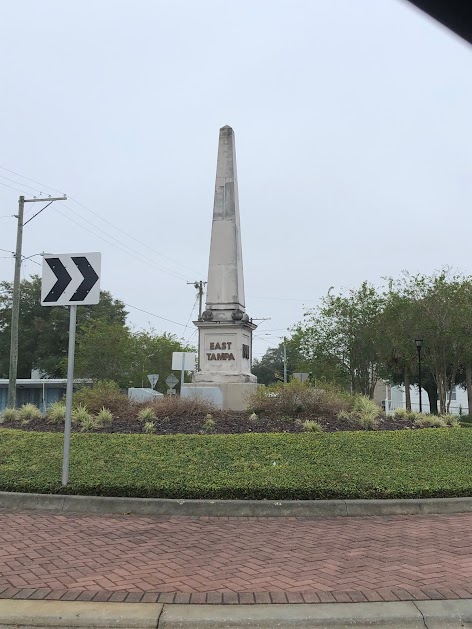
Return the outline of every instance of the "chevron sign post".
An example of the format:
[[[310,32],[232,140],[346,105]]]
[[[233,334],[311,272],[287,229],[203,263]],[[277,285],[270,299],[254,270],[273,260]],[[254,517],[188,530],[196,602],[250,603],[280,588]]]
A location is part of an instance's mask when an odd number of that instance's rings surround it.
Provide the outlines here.
[[[98,304],[100,295],[100,286],[99,279],[101,260],[101,253],[86,253],[84,254],[62,254],[56,255],[48,254],[43,256],[43,266],[41,300],[43,306],[87,305]]]
[[[99,303],[100,295],[100,277],[101,253],[93,253],[65,254],[48,254],[43,256],[43,264],[41,298],[41,306],[70,306],[70,316],[69,335],[65,425],[64,436],[64,451],[62,477],[63,486],[68,485],[72,402],[74,367],[76,320],[77,305],[91,305]]]

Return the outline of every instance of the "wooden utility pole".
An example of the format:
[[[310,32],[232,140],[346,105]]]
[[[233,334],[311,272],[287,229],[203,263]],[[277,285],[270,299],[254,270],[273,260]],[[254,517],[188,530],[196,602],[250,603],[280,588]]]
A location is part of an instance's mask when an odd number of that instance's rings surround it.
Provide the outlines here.
[[[199,311],[198,320],[201,321],[202,317],[203,294],[203,291],[204,293],[203,287],[208,283],[201,280],[200,281],[188,282],[187,283],[187,284],[191,284],[195,287],[198,292],[199,304]]]
[[[57,198],[39,198],[27,199],[23,196],[19,196],[19,208],[17,217],[18,221],[17,226],[17,236],[15,256],[15,263],[12,306],[10,354],[9,377],[8,397],[7,404],[8,408],[15,408],[16,404],[16,389],[18,354],[19,320],[20,292],[20,277],[21,271],[22,249],[23,227],[45,209],[49,205],[55,201],[68,199],[65,195],[63,197]],[[24,210],[24,203],[48,202],[48,204],[24,223],[23,224]]]

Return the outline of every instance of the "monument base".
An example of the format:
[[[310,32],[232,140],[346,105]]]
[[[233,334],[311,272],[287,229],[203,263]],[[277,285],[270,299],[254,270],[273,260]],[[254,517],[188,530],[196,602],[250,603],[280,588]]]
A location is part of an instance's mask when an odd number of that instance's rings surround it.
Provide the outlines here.
[[[181,393],[182,397],[191,398],[199,398],[203,400],[211,402],[214,406],[222,410],[243,411],[247,410],[249,405],[249,396],[256,392],[258,386],[256,382],[219,382],[205,383],[203,382],[185,383]]]

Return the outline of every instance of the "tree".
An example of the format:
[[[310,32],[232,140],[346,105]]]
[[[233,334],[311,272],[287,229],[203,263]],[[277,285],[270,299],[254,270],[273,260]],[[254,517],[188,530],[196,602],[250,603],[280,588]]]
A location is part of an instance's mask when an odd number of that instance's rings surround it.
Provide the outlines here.
[[[378,378],[379,346],[380,327],[379,322],[385,299],[373,286],[364,281],[358,290],[350,290],[348,294],[332,295],[330,290],[319,307],[310,310],[305,314],[307,318],[304,324],[300,324],[298,329],[301,339],[301,352],[312,365],[322,364],[328,367],[338,382],[348,382],[353,393],[359,393],[373,397],[374,388]]]
[[[269,348],[260,360],[254,360],[252,367],[252,373],[257,376],[258,383],[267,385],[276,383],[278,381],[283,381],[284,367],[284,343],[282,342],[275,348]],[[287,369],[288,379],[294,372],[301,371],[306,371],[306,362],[300,350],[298,337],[296,335],[286,339]]]
[[[131,379],[134,386],[148,386],[147,374],[151,372],[159,374],[159,380],[156,389],[162,392],[167,391],[167,386],[165,380],[172,372],[172,352],[196,352],[195,348],[183,343],[175,336],[168,333],[156,334],[153,330],[136,332],[133,336],[133,347],[134,355]],[[180,370],[174,374],[180,379],[181,375]]]
[[[386,308],[383,315],[383,324],[386,331],[384,339],[384,365],[394,381],[396,377],[393,356],[397,361],[398,369],[404,372],[405,389],[410,382],[409,376],[414,372],[416,381],[416,352],[414,342],[415,338],[423,338],[423,361],[424,373],[423,384],[428,393],[431,412],[436,412],[438,399],[441,413],[446,413],[450,409],[451,393],[453,386],[466,378],[472,362],[472,285],[470,279],[453,273],[448,269],[444,269],[430,276],[404,274],[400,280],[390,283],[393,288],[388,296]],[[468,389],[469,398],[472,392]]]
[[[41,279],[37,275],[21,282],[21,299],[20,304],[18,377],[29,378],[33,368],[37,368],[52,377],[63,377],[66,373],[66,360],[68,344],[69,308],[60,306],[44,307],[40,305]],[[113,298],[110,293],[102,290],[99,304],[91,306],[80,306],[77,311],[78,338],[82,326],[89,322],[99,321],[124,326],[127,313],[122,302]],[[12,284],[10,282],[0,282],[0,375],[8,378],[9,366]]]

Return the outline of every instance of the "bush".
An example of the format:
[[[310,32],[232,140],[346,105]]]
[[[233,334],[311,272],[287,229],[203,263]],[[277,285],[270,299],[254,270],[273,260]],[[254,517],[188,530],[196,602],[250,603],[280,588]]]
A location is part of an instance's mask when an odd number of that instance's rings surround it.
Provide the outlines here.
[[[0,442],[0,491],[192,499],[294,500],[412,498],[471,496],[470,453],[472,449],[472,431],[442,428],[434,430],[275,434],[206,435],[168,435],[72,433],[70,483],[65,489],[61,484],[63,435],[59,433],[35,432],[2,428]]]
[[[280,383],[266,387],[260,386],[249,398],[249,405],[252,411],[258,415],[263,414],[278,416],[310,415],[314,416],[325,415],[335,415],[348,406],[348,397],[338,391],[327,388],[322,390],[313,388],[309,383],[303,383],[293,380],[286,384]]]
[[[111,411],[108,409],[104,407],[102,407],[102,408],[98,413],[96,416],[97,423],[101,426],[108,426],[112,423],[113,419],[113,415]]]
[[[302,423],[302,425],[305,431],[310,432],[321,432],[324,430],[322,426],[318,422],[311,420],[307,420]]]
[[[65,423],[66,405],[61,402],[53,402],[47,409],[46,415],[49,422],[55,424]]]
[[[154,412],[153,408],[149,407],[142,407],[138,413],[138,421],[143,422],[153,422],[156,418],[155,412]]]
[[[350,414],[346,409],[342,409],[342,410],[338,412],[337,417],[338,419],[343,420],[347,420],[351,419],[351,415]]]
[[[258,415],[254,412],[252,412],[249,416],[249,420],[252,421],[257,421],[258,419]]]
[[[143,432],[147,434],[150,434],[155,432],[155,423],[152,421],[145,421],[143,428]]]
[[[166,417],[171,419],[175,417],[189,416],[198,419],[202,419],[208,414],[213,414],[218,411],[212,404],[207,401],[192,397],[188,398],[182,398],[178,396],[165,396],[148,405],[154,410],[155,419],[161,420]]]
[[[17,414],[18,419],[20,420],[22,424],[26,424],[33,420],[40,419],[42,418],[42,414],[38,407],[34,404],[28,403],[20,407]]]
[[[97,413],[104,407],[110,410],[114,415],[129,416],[135,413],[135,404],[129,400],[127,396],[120,392],[118,385],[114,382],[105,380],[99,381],[93,386],[84,386],[73,394],[73,406],[76,407],[80,405],[84,406],[92,413]]]
[[[6,408],[3,412],[1,416],[0,423],[17,421],[18,417],[18,413],[17,409],[13,408]]]

